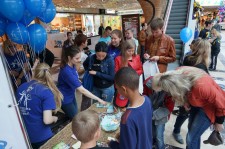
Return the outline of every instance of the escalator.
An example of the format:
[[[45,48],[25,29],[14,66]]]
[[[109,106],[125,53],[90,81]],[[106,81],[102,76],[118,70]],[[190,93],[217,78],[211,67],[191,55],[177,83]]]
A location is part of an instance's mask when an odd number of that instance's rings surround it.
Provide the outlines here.
[[[168,67],[169,70],[172,70],[179,66],[179,61],[182,56],[183,50],[183,46],[184,46],[182,41],[181,41],[179,33],[180,33],[181,29],[185,27],[186,25],[187,15],[188,17],[187,13],[189,13],[189,6],[190,0],[173,0],[167,27],[166,32],[167,35],[171,36],[174,40],[175,41],[176,55],[177,60],[173,63],[170,63]]]

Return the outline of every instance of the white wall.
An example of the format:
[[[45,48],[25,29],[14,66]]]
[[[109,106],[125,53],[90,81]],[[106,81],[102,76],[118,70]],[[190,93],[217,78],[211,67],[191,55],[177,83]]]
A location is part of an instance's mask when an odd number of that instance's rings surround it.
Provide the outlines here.
[[[3,65],[4,57],[2,51],[2,47],[0,44],[0,149],[27,149],[28,147],[26,134],[24,130],[23,125],[21,121],[20,115],[16,106],[14,106],[10,108],[7,106],[11,105],[15,105],[15,98],[10,83],[10,78],[7,72],[7,68],[5,66],[7,65]],[[5,145],[3,142],[7,143],[5,147]]]

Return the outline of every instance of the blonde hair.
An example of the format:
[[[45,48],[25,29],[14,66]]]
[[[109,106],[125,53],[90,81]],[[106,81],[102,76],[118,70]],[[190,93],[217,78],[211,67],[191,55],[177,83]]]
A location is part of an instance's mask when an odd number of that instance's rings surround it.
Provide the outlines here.
[[[194,66],[198,64],[202,63],[207,67],[209,67],[211,59],[210,57],[211,51],[211,45],[209,41],[207,40],[205,40],[200,38],[196,40],[192,46],[192,53],[188,56],[188,60],[192,62],[194,65]]]
[[[122,66],[126,66],[128,63],[126,56],[126,54],[127,50],[132,49],[134,49],[135,50],[136,46],[134,40],[132,39],[128,39],[130,40],[127,40],[123,43],[121,53],[122,58],[121,56],[122,62]],[[134,54],[132,55],[136,55],[134,51]]]
[[[34,71],[33,75],[35,80],[36,80],[40,83],[46,86],[53,92],[56,103],[57,108],[58,110],[61,106],[61,102],[63,98],[63,96],[56,86],[53,80],[49,71],[50,66],[44,63],[39,63],[41,64],[38,64],[34,70]]]
[[[100,121],[97,112],[96,112],[92,110],[86,110],[79,113],[73,118],[72,123],[72,129],[73,133],[77,138],[77,139],[83,143],[86,143],[94,139],[95,134],[98,130],[100,127]]]
[[[215,33],[216,37],[220,37],[221,36],[219,32],[214,28],[211,30],[211,34],[212,32]]]
[[[165,72],[166,73],[159,74],[153,77],[152,84],[153,89],[159,88],[164,91],[168,93],[172,96],[173,100],[179,104],[182,105],[186,102],[187,102],[187,94],[191,89],[195,82],[205,74],[207,74],[205,72],[197,68],[193,67],[182,67],[177,70]]]

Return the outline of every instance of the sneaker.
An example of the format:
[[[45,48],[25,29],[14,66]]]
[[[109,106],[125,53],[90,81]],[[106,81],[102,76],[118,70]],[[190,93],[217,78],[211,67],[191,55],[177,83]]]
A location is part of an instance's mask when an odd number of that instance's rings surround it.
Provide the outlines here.
[[[182,137],[178,132],[178,134],[174,133],[173,134],[173,135],[176,141],[181,144],[184,144],[184,141]]]

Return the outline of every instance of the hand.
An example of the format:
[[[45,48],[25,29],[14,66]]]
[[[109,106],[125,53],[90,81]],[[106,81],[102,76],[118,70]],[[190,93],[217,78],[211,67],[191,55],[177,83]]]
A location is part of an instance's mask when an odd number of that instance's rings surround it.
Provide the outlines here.
[[[186,111],[190,111],[191,108],[189,103],[185,102],[187,103],[184,103],[184,107]]]
[[[88,72],[90,73],[88,74],[95,75],[96,75],[97,72],[92,70]]]
[[[221,124],[215,123],[214,125],[214,129],[219,132],[220,132],[224,129],[223,124]]]
[[[159,60],[159,56],[154,56],[150,58],[150,61],[158,61]]]
[[[97,101],[103,105],[106,105],[108,103],[106,102],[105,101],[100,99],[100,100]]]
[[[55,124],[58,120],[58,117],[57,116],[53,116],[53,120]]]
[[[150,57],[150,55],[146,53],[145,52],[144,57],[145,59],[149,59]]]
[[[13,70],[12,70],[9,72],[11,76],[12,75],[15,77],[19,76],[19,73],[17,71]]]
[[[21,79],[19,78],[17,78],[16,83],[18,86],[21,84]]]

